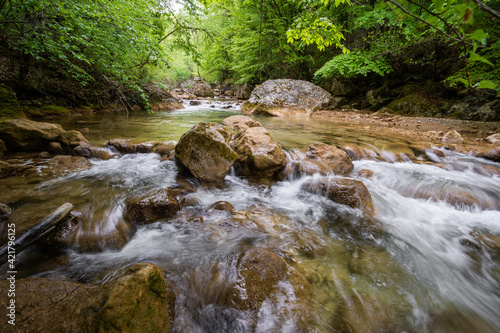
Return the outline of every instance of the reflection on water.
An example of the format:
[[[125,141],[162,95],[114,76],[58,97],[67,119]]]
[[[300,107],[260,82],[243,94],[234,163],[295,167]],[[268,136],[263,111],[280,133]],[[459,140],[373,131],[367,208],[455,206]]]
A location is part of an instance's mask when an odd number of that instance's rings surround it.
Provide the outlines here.
[[[37,248],[20,255],[20,272],[25,259],[26,275],[75,279],[79,281],[102,283],[109,280],[117,269],[138,262],[152,262],[163,268],[177,290],[176,313],[173,332],[376,332],[380,331],[435,332],[496,332],[500,330],[500,242],[500,177],[476,171],[489,165],[497,169],[500,165],[442,149],[437,149],[420,158],[422,163],[391,163],[397,160],[395,153],[383,151],[382,147],[396,139],[375,138],[351,127],[302,120],[259,118],[278,140],[291,150],[318,141],[334,144],[351,143],[373,148],[372,158],[355,161],[353,175],[362,169],[374,171],[370,179],[352,176],[366,185],[372,195],[376,217],[368,220],[360,211],[302,191],[302,184],[318,175],[293,177],[269,186],[254,184],[233,175],[226,176],[226,187],[199,190],[188,195],[198,204],[186,207],[173,219],[139,227],[123,247],[88,253],[76,250],[69,251],[65,260],[48,260],[36,269],[32,258]],[[94,161],[92,169],[49,179],[40,179],[21,185],[9,180],[0,184],[2,191],[20,189],[19,198],[11,200],[14,207],[38,207],[60,201],[70,201],[80,210],[90,215],[86,231],[93,229],[97,234],[110,232],[120,224],[124,203],[128,198],[177,184],[177,167],[172,161],[161,161],[157,154],[130,154],[118,159]],[[178,140],[180,136],[199,121],[218,122],[236,112],[193,107],[188,109],[151,115],[135,115],[127,118],[100,116],[82,118],[75,123],[62,123],[65,128],[89,128],[88,138],[98,143],[114,137],[131,138],[136,142]],[[236,255],[248,247],[264,247],[272,250],[287,262],[289,278],[282,281],[256,311],[238,310],[223,303],[224,291],[237,282]],[[234,205],[235,213],[210,210],[209,206],[218,201],[227,201]]]

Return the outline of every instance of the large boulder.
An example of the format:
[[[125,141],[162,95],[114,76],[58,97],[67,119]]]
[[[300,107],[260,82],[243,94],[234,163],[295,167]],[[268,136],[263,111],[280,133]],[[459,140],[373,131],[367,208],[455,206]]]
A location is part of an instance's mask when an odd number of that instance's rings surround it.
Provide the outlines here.
[[[46,150],[50,142],[57,141],[62,134],[66,132],[60,125],[42,122],[38,122],[26,119],[14,119],[12,120],[7,120],[1,123],[0,124],[0,137],[5,143],[9,151],[42,151]]]
[[[240,175],[261,178],[272,177],[285,168],[286,164],[286,156],[282,148],[279,144],[264,127],[250,127],[245,130],[239,132],[231,143],[231,146],[238,155],[238,159],[235,163],[236,172]]]
[[[243,129],[245,129],[249,127],[262,127],[262,125],[260,122],[256,121],[249,117],[240,115],[235,115],[237,116],[231,116],[227,118],[225,118],[222,122],[223,125],[230,126],[238,130]]]
[[[51,141],[61,143],[63,148],[69,147],[73,148],[83,144],[91,143],[78,131],[71,130],[66,132],[59,124],[54,124],[42,122],[38,122],[26,119],[12,119],[0,123],[0,137],[5,143],[8,151],[45,151],[49,150]]]
[[[318,161],[324,164],[335,174],[342,175],[346,175],[350,173],[353,168],[352,160],[346,152],[333,146],[328,145],[323,143],[315,143],[308,147],[306,155],[310,160]]]
[[[496,146],[500,146],[500,133],[496,133],[496,134],[491,135],[486,138],[486,141]]]
[[[440,112],[439,109],[432,105],[431,103],[421,96],[416,94],[411,94],[399,99],[394,101],[387,105],[387,109],[388,108],[394,111],[399,114],[406,114],[422,116],[434,116],[439,115]]]
[[[155,193],[136,198],[129,199],[126,204],[126,210],[128,218],[135,223],[150,223],[162,219],[167,219],[172,217],[179,211],[180,207],[179,202],[166,190],[160,190]]]
[[[162,270],[154,264],[139,263],[118,273],[119,278],[103,285],[95,285],[41,278],[32,278],[20,279],[16,280],[15,317],[16,331],[21,332],[131,332],[169,332],[174,315],[175,297],[171,287],[167,289]],[[13,326],[9,324],[7,320],[1,320],[0,325],[0,332],[11,332]],[[3,304],[11,304],[6,292],[0,295]],[[10,281],[0,281],[1,290],[8,290]]]
[[[200,77],[196,77],[193,81],[193,85],[192,89],[194,93],[197,97],[214,97],[214,93],[213,90],[209,84],[203,81]]]
[[[221,125],[203,122],[195,126],[181,137],[175,149],[175,154],[176,160],[194,176],[204,183],[219,183],[223,180],[238,157],[228,144],[231,137],[231,134],[227,128]]]
[[[318,179],[313,179],[306,181],[301,188],[307,192],[321,195],[327,197],[334,202],[338,203],[359,209],[368,215],[374,215],[374,209],[371,196],[365,185],[361,182],[356,180],[345,178],[331,178],[323,177]]]
[[[332,102],[332,95],[323,89],[310,82],[299,80],[281,79],[269,80],[258,86],[254,89],[251,96],[246,105],[243,109],[244,113],[248,113],[277,116],[281,116],[289,114],[294,111],[308,112],[328,108]]]

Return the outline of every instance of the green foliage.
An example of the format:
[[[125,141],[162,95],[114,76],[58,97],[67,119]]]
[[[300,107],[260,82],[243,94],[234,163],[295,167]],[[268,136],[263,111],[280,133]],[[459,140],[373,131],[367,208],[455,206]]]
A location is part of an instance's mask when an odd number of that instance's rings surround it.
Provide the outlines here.
[[[349,78],[360,75],[366,76],[371,73],[374,73],[383,76],[393,70],[392,68],[385,59],[379,59],[370,58],[361,53],[350,53],[348,54],[342,54],[335,57],[324,65],[324,66],[315,73],[315,76],[326,78],[334,76],[341,76],[347,78]]]

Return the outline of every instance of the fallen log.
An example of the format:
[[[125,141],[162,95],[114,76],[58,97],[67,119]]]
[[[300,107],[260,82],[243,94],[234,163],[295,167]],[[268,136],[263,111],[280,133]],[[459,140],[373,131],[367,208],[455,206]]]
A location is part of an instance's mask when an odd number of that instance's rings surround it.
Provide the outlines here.
[[[8,241],[6,245],[0,249],[0,265],[4,264],[8,260],[8,256],[13,254],[17,255],[22,251],[38,240],[54,231],[57,225],[69,214],[73,207],[72,203],[65,203],[44,218],[34,226],[13,241]]]

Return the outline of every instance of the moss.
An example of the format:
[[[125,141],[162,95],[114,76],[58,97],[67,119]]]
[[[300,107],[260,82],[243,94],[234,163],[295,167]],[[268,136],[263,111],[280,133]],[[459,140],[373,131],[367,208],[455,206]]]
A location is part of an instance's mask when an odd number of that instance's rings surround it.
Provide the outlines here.
[[[22,116],[23,114],[22,110],[13,91],[10,87],[0,84],[0,117],[8,118]]]
[[[406,114],[422,116],[436,116],[440,113],[438,109],[429,103],[426,99],[421,96],[415,94],[411,94],[392,102],[386,107],[400,114]]]
[[[46,106],[42,106],[40,109],[43,114],[47,116],[56,116],[69,115],[72,111],[67,108],[62,106],[52,105],[48,105]]]

